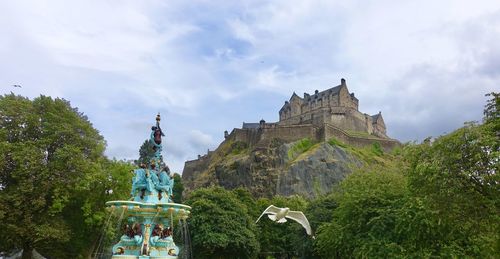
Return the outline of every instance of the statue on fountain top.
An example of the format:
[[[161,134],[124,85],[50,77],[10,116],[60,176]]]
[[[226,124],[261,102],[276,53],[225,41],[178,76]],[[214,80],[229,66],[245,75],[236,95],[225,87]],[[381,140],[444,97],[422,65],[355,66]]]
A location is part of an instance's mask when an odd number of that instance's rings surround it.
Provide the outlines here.
[[[156,117],[156,125],[151,128],[152,131],[150,135],[150,143],[153,147],[154,153],[149,159],[150,162],[148,166],[142,164],[140,168],[134,170],[135,177],[133,179],[131,195],[135,198],[136,201],[143,201],[146,199],[147,202],[172,202],[172,196],[174,181],[173,176],[171,176],[170,169],[164,164],[162,154],[161,156],[162,146],[162,136],[165,136],[160,126],[160,116],[159,113]],[[157,195],[157,199],[151,197]],[[139,192],[136,196],[137,190]]]

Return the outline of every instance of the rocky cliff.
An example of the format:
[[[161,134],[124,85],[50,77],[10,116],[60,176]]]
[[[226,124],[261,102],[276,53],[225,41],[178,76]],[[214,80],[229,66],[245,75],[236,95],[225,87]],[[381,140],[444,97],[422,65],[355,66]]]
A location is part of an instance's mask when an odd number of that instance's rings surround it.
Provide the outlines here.
[[[363,148],[354,148],[333,140],[326,142],[315,143],[308,139],[304,139],[286,144],[278,139],[274,139],[265,145],[249,148],[246,143],[238,141],[225,141],[216,150],[196,160],[186,162],[182,177],[186,194],[197,188],[217,185],[230,189],[241,187],[245,187],[258,197],[271,197],[275,195],[288,195],[299,194],[309,197],[314,197],[329,192],[333,186],[354,170],[371,163],[384,163],[388,161],[390,155],[384,154],[380,146],[374,145]]]

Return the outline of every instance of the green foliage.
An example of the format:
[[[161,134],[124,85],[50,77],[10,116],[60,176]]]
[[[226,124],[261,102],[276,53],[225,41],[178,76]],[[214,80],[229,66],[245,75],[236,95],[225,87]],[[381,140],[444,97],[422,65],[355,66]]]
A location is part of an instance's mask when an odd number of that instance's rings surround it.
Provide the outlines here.
[[[314,142],[312,140],[308,138],[304,138],[294,143],[292,147],[288,150],[288,158],[289,160],[293,160],[295,158],[299,155],[307,151],[312,147],[314,146]]]
[[[497,128],[495,128],[498,133],[499,128],[498,121],[500,118],[500,93],[491,92],[491,93],[485,95],[487,96],[491,96],[492,98],[488,100],[484,110],[484,122],[487,123],[492,123],[496,124]]]
[[[278,224],[270,220],[264,215],[257,224],[258,232],[258,236],[261,246],[261,255],[272,255],[278,258],[282,258],[299,257],[303,258],[306,253],[307,244],[306,242],[309,238],[305,232],[304,228],[299,224],[293,221],[289,221],[283,224]],[[308,203],[305,199],[299,196],[284,197],[282,196],[274,196],[271,200],[262,198],[257,201],[257,204],[259,215],[271,204],[279,207],[287,207],[291,210],[305,211]]]
[[[11,94],[0,97],[0,206],[6,213],[1,214],[0,228],[2,228],[0,250],[8,251],[22,248],[28,252],[35,248],[42,250],[52,245],[56,247],[69,241],[77,227],[67,216],[73,213],[69,208],[84,208],[85,197],[93,191],[95,179],[99,179],[102,172],[100,161],[104,160],[103,153],[105,143],[103,139],[84,115],[64,100],[41,96],[32,100]],[[47,251],[49,256],[57,252]]]
[[[374,154],[378,156],[382,156],[384,153],[382,148],[379,142],[373,142],[371,146],[371,150]]]
[[[410,144],[406,145],[396,154],[402,156],[402,163],[379,163],[376,167],[371,166],[368,171],[351,174],[340,185],[330,197],[339,205],[333,212],[333,219],[326,223],[321,223],[315,249],[318,254],[330,258],[394,258],[495,258],[500,252],[500,204],[499,152],[500,138],[498,129],[500,122],[493,104],[498,107],[498,95],[494,95],[494,100],[489,101],[485,111],[485,119],[482,125],[471,123],[451,133],[433,140],[427,139],[420,145]],[[368,154],[364,150],[358,153],[368,158]],[[316,210],[307,212],[314,218]]]
[[[193,207],[191,212],[190,227],[192,238],[193,252],[197,258],[255,258],[259,251],[259,244],[255,235],[255,225],[252,218],[249,216],[247,206],[240,201],[235,193],[223,189],[218,187],[213,188],[199,189],[193,192],[190,197],[186,202]]]
[[[335,138],[332,138],[328,140],[328,143],[332,146],[337,146],[345,148],[347,147],[347,145],[339,140]]]
[[[236,141],[232,143],[231,144],[229,154],[233,155],[237,155],[245,153],[248,151],[248,144],[244,142],[240,141]]]
[[[316,251],[324,257],[349,258],[353,257],[364,258],[373,257],[390,258],[401,252],[396,242],[397,238],[395,230],[397,220],[394,211],[401,206],[401,201],[405,197],[406,189],[406,182],[404,176],[400,173],[389,171],[373,170],[375,171],[362,171],[351,174],[340,184],[340,188],[334,194],[332,203],[338,203],[338,207],[333,212],[333,219],[330,223],[324,224],[318,229],[318,238],[316,244]]]
[[[500,167],[499,160],[500,154],[499,149],[500,141],[498,132],[493,129],[498,125],[498,119],[489,119],[482,125],[470,124],[449,134],[420,145],[407,147],[408,156],[406,157],[410,167],[408,171],[409,187],[414,197],[422,202],[423,208],[440,220],[438,225],[434,225],[429,238],[439,240],[434,242],[447,249],[445,255],[464,257],[470,256],[477,257],[489,257],[499,252],[500,232],[500,190],[498,186],[500,179],[498,174]],[[443,251],[433,248],[432,255],[442,255]]]
[[[173,201],[176,203],[182,203],[183,198],[182,195],[184,188],[184,186],[182,182],[182,178],[179,174],[175,173],[174,176],[174,186],[172,191],[173,197]]]
[[[142,164],[147,165],[151,164],[150,163],[150,159],[154,156],[155,153],[154,146],[150,141],[149,139],[146,139],[141,146],[139,150],[139,158],[136,162],[136,165],[139,166]]]

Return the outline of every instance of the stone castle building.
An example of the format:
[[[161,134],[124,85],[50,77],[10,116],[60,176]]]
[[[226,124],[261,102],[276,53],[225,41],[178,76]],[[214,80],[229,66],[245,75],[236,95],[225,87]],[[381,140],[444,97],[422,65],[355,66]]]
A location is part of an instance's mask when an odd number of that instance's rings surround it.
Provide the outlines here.
[[[226,130],[224,134],[225,140],[219,145],[221,146],[228,141],[241,141],[246,143],[251,147],[255,148],[268,146],[274,138],[286,142],[292,142],[305,138],[309,138],[315,141],[327,141],[334,138],[352,146],[362,147],[378,142],[385,151],[389,150],[400,144],[397,140],[389,138],[386,133],[386,127],[381,112],[374,115],[369,115],[358,110],[359,101],[353,93],[349,93],[345,79],[341,79],[341,84],[329,89],[320,92],[316,90],[314,94],[304,93],[303,98],[293,93],[290,99],[284,103],[279,112],[279,122],[269,123],[263,120],[257,123],[243,123],[242,127],[233,129],[230,133]],[[190,174],[193,168],[202,167],[209,162],[213,151],[208,151],[207,154],[185,163],[184,171]]]
[[[294,93],[279,111],[279,120],[278,124],[282,126],[301,125],[311,125],[320,127],[325,124],[335,126],[345,131],[362,132],[381,138],[387,139],[386,131],[386,127],[380,112],[371,116],[365,113],[361,113],[358,109],[359,100],[355,97],[354,93],[349,93],[345,79],[341,79],[341,84],[321,92],[317,90],[311,95],[305,92],[303,99]]]

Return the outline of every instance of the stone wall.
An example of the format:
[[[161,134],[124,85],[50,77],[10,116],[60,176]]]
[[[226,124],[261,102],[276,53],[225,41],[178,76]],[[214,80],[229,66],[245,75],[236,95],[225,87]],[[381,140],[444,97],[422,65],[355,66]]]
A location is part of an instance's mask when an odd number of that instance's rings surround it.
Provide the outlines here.
[[[339,106],[344,107],[352,108],[356,109],[358,108],[356,103],[353,101],[351,96],[348,91],[347,87],[342,87],[339,92]]]
[[[271,140],[275,138],[281,139],[287,142],[290,142],[305,138],[316,139],[317,135],[316,132],[317,128],[310,124],[303,125],[280,126],[272,128],[264,128],[263,132],[261,136],[261,141]]]
[[[392,139],[378,138],[374,136],[372,137],[364,137],[354,136],[347,132],[335,126],[328,124],[324,124],[324,141],[327,141],[332,138],[335,138],[349,145],[360,147],[371,145],[376,142],[378,142],[386,152],[391,150],[395,147],[400,145],[399,141]]]
[[[208,168],[210,161],[210,156],[211,155],[207,154],[203,156],[202,156],[197,159],[188,161],[185,162],[184,168],[182,174],[183,181],[188,180],[186,181],[193,182],[196,177],[207,168]]]
[[[295,141],[299,139],[305,138],[309,138],[315,140],[320,140],[320,137],[318,137],[318,127],[313,126],[312,124],[308,124],[294,125],[284,126],[273,123],[268,124],[264,124],[262,128],[256,129],[234,129],[227,137],[225,141],[229,140],[234,141],[241,141],[253,146],[262,144],[266,144],[272,140],[272,139],[277,138],[289,142]]]

